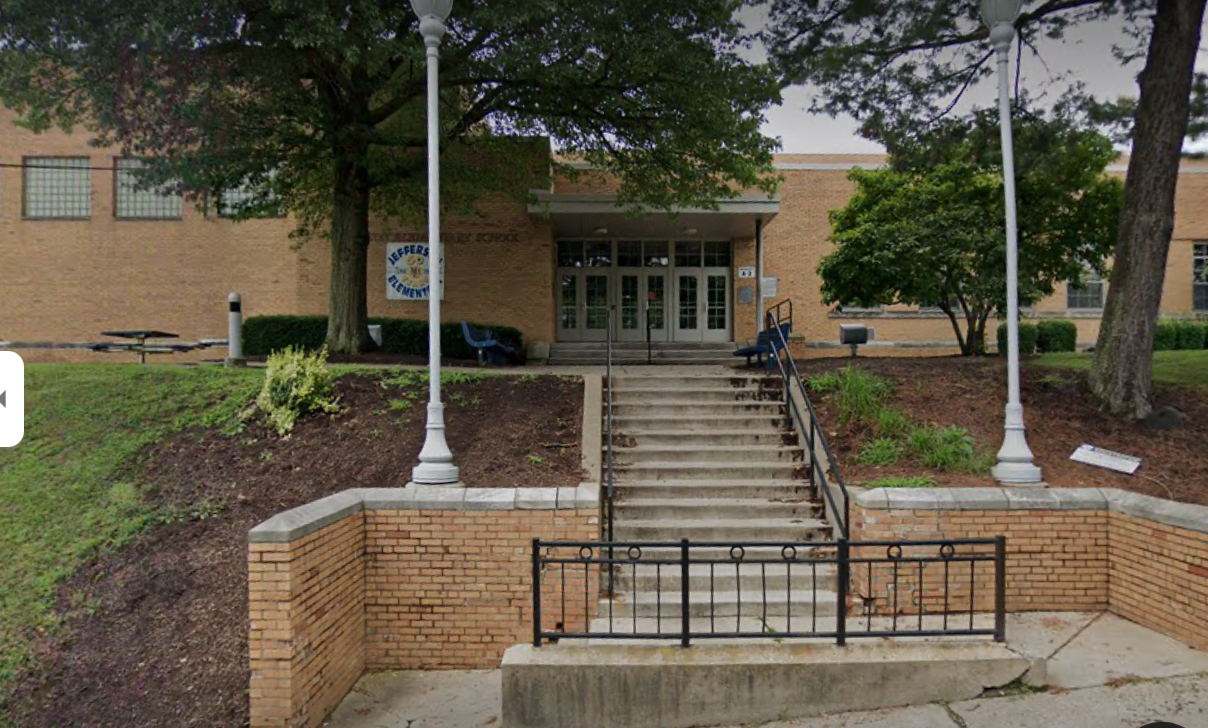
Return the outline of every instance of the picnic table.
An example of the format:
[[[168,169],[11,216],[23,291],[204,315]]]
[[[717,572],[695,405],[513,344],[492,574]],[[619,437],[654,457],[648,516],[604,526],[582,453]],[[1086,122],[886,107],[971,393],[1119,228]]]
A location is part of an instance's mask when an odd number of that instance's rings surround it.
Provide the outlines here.
[[[106,342],[96,345],[95,350],[102,351],[128,351],[140,353],[140,364],[145,364],[147,353],[173,353],[177,351],[186,351],[194,347],[186,345],[160,344],[147,345],[148,339],[175,339],[180,337],[175,333],[151,329],[104,331],[100,335],[135,340],[130,344],[122,344]]]

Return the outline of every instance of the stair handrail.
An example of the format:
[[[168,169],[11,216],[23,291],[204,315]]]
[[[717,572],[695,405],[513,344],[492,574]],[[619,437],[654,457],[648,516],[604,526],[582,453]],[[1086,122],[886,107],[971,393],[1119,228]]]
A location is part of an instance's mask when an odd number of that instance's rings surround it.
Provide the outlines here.
[[[610,306],[608,312],[606,354],[606,437],[605,441],[606,461],[606,487],[605,506],[606,540],[610,543],[614,542],[614,504],[615,494],[613,408],[613,392],[614,386],[612,369],[613,347],[614,307]],[[609,599],[614,598],[613,569],[608,569],[608,591]],[[609,559],[614,555],[610,546]]]
[[[792,325],[792,299],[787,299],[768,309],[766,316],[766,329],[771,337],[776,337],[768,355],[775,361],[783,381],[786,402],[789,409],[790,424],[799,429],[804,424],[808,430],[806,434],[810,465],[809,474],[811,489],[815,498],[821,490],[829,505],[842,539],[849,539],[850,511],[850,497],[843,477],[824,432],[818,423],[818,418],[789,347],[784,325]],[[808,413],[808,424],[801,414],[799,406],[793,396],[793,385],[799,391]],[[829,469],[838,488],[841,504],[837,503],[827,474]],[[817,456],[817,444],[821,445],[827,467],[823,468]]]

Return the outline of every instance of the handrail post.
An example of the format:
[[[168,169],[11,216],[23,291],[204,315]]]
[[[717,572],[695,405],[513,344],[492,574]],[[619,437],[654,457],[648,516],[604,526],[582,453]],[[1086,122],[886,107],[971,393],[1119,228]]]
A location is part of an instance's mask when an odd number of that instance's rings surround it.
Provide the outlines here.
[[[836,622],[836,644],[843,647],[846,643],[846,619],[850,572],[850,545],[847,537],[838,539],[838,559]]]
[[[994,642],[1006,642],[1006,612],[1005,607],[1006,597],[1005,593],[1006,585],[1006,536],[1000,535],[995,538],[995,617]]]
[[[651,324],[651,314],[649,304],[647,301],[646,312],[646,332],[647,354],[647,363],[648,365],[652,364]]]
[[[613,409],[612,342],[614,323],[614,307],[610,306],[608,312],[608,328],[606,350],[606,402],[607,406],[606,419],[607,488],[606,499],[606,536],[609,543],[608,552],[608,594],[610,601],[615,597],[614,565],[612,562],[614,555],[612,544],[614,540],[614,494]]]
[[[532,542],[532,552],[533,614],[532,618],[533,630],[533,643],[535,647],[540,647],[542,643],[541,618],[541,595],[540,572],[540,539],[534,538]]]
[[[681,539],[681,647],[688,647],[690,643],[690,614],[689,591],[690,582],[689,539]]]

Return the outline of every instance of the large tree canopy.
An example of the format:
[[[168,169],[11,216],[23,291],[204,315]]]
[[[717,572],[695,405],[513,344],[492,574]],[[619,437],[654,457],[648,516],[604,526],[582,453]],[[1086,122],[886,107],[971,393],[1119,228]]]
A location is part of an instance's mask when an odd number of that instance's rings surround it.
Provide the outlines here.
[[[366,260],[371,212],[418,221],[425,215],[425,60],[416,18],[404,0],[8,0],[0,6],[0,98],[34,128],[87,124],[103,143],[120,145],[127,153],[156,160],[147,173],[149,183],[175,180],[193,192],[242,186],[255,194],[235,212],[250,216],[281,204],[296,215],[302,236],[329,232],[332,246],[329,345],[336,351],[356,351],[366,347]],[[733,14],[746,0],[686,0],[669,4],[635,0],[456,0],[441,52],[442,194],[447,206],[468,205],[491,191],[524,191],[549,179],[549,162],[526,152],[518,137],[551,137],[561,150],[618,177],[621,201],[661,208],[709,204],[743,187],[774,188],[770,157],[776,143],[759,134],[763,110],[778,100],[778,85],[770,70],[739,58],[743,37]]]
[[[1149,412],[1152,389],[1150,358],[1172,230],[1179,158],[1187,132],[1203,133],[1204,78],[1193,73],[1205,11],[1205,0],[1029,0],[1018,19],[1017,80],[1022,56],[1036,53],[1038,38],[1061,40],[1072,27],[1096,21],[1109,21],[1129,39],[1115,53],[1118,62],[1144,58],[1136,101],[1091,98],[1074,82],[1061,100],[1063,107],[1082,109],[1091,120],[1121,122],[1133,142],[1109,292],[1091,375],[1091,386],[1110,410],[1139,418]],[[772,0],[772,17],[766,38],[772,58],[788,82],[813,84],[818,89],[812,109],[832,113],[849,113],[862,123],[863,133],[875,139],[925,130],[951,110],[966,89],[995,71],[976,0]],[[1197,122],[1188,127],[1194,107]]]
[[[852,171],[858,190],[845,208],[831,212],[832,240],[838,247],[819,264],[824,302],[831,304],[862,306],[901,304],[937,307],[949,317],[964,355],[984,353],[986,320],[1006,307],[1004,201],[995,114],[980,113],[967,120],[949,120],[919,142],[895,147],[889,169]],[[1020,301],[1025,307],[1052,293],[1057,282],[1068,280],[1077,285],[1088,267],[1101,271],[1115,239],[1121,196],[1121,182],[1104,176],[1106,165],[1116,156],[1108,139],[1094,132],[1073,127],[1069,122],[1023,115],[1018,124],[1021,154],[1019,179]]]

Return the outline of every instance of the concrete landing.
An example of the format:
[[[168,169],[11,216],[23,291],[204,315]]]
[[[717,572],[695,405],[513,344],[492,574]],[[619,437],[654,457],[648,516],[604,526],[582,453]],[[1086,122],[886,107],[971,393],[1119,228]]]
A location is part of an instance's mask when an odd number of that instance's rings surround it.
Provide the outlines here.
[[[923,643],[886,645],[873,642],[839,647],[832,645],[699,645],[686,649],[674,646],[597,646],[587,647],[515,645],[506,652],[503,663],[503,717],[506,728],[688,728],[769,721],[781,716],[805,716],[855,708],[868,709],[939,701],[952,702],[978,697],[987,687],[1005,686],[1024,676],[1031,663],[998,643]]]
[[[789,720],[779,714],[763,728],[1135,728],[1157,721],[1168,721],[1187,728],[1208,728],[1208,653],[1193,650],[1167,637],[1114,616],[1062,613],[1008,615],[1009,644],[1020,652],[1048,658],[1050,680],[1070,685],[1094,683],[1085,687],[1051,688],[1046,691],[1023,690],[1004,695],[994,691],[970,700],[859,712],[844,712]],[[501,670],[477,672],[394,672],[365,676],[327,723],[334,728],[472,728],[478,726],[503,726]]]

